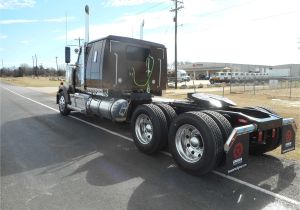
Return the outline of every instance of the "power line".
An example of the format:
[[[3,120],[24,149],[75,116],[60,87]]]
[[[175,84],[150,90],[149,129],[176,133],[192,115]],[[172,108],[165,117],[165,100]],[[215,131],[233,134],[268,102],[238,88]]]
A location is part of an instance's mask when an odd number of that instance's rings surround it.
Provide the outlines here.
[[[252,1],[248,1],[246,2],[241,4],[237,4],[227,7],[223,8],[219,10],[216,10],[214,11],[201,14],[202,13],[198,14],[201,16],[206,16],[204,17],[209,16],[216,14],[221,13],[227,10],[233,9],[234,8],[243,6],[252,2],[256,1],[258,0],[250,0]]]
[[[167,2],[161,2],[159,3],[147,8],[133,14],[134,15],[142,14],[143,13],[151,10],[152,9],[157,7],[166,3]],[[168,7],[169,9],[169,6]]]
[[[261,20],[274,18],[280,16],[282,16],[296,13],[300,12],[300,10],[294,10],[296,11],[292,11],[276,14],[272,15],[258,18],[252,19],[254,21],[259,21]]]

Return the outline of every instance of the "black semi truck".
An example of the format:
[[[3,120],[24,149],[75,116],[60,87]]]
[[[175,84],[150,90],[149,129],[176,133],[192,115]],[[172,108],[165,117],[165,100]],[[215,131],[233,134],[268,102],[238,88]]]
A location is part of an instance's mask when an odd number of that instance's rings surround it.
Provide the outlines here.
[[[240,108],[233,102],[228,99],[215,95],[199,93],[189,93],[186,100],[174,100],[161,97],[167,86],[167,51],[164,45],[137,39],[117,36],[108,36],[104,38],[89,42],[86,34],[86,42],[78,50],[78,59],[74,65],[70,65],[70,48],[66,46],[65,55],[67,66],[66,81],[59,86],[56,99],[61,115],[67,115],[72,111],[95,115],[116,122],[131,122],[131,131],[134,142],[138,149],[147,154],[152,154],[164,149],[168,148],[178,166],[187,172],[198,175],[207,173],[225,163],[227,174],[247,166],[248,154],[262,154],[281,146],[282,154],[295,149],[295,141],[296,125],[293,118],[283,118],[273,111],[263,107],[246,107]],[[85,11],[88,15],[88,6]]]

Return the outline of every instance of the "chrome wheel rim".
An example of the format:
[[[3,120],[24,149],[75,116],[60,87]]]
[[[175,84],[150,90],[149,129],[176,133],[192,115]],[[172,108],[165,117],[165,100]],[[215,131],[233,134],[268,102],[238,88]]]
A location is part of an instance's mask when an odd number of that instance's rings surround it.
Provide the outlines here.
[[[65,101],[64,96],[60,96],[59,103],[59,107],[60,111],[64,111],[65,107]]]
[[[151,141],[153,137],[153,127],[152,123],[150,119],[147,115],[143,114],[141,114],[136,118],[135,127],[135,131],[138,141],[143,144],[149,144]]]
[[[198,129],[193,126],[188,124],[184,124],[178,128],[177,133],[176,131],[175,142],[176,148],[178,152],[182,159],[189,163],[194,163],[198,161],[202,158],[204,150],[204,142],[202,137]]]

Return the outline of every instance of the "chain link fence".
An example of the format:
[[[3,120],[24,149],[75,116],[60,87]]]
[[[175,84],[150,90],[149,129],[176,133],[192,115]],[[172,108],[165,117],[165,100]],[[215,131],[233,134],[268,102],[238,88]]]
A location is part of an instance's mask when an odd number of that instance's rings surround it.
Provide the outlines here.
[[[220,83],[212,84],[207,80],[193,80],[189,81],[179,82],[177,84],[178,89],[176,91],[174,89],[175,85],[174,81],[168,83],[168,91],[175,91],[174,94],[184,94],[188,92],[201,92],[222,95],[226,97],[231,94],[243,94],[260,95],[264,95],[272,97],[280,97],[289,98],[295,100],[300,100],[300,77],[278,77],[265,80],[246,80],[248,81],[241,80],[237,80],[226,83]]]
[[[241,93],[257,95],[261,94],[266,95],[268,95],[274,97],[280,97],[299,98],[300,100],[300,77],[292,77],[288,78],[284,77],[286,78],[275,78],[267,80],[261,81],[257,80],[243,81],[234,81],[229,83],[229,93]]]

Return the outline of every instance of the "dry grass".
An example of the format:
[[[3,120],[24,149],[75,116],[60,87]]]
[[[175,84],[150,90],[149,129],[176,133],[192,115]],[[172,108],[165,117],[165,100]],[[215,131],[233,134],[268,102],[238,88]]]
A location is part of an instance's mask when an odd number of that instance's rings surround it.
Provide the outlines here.
[[[239,107],[248,106],[258,106],[258,105],[271,108],[282,116],[285,117],[293,117],[295,120],[298,128],[300,128],[300,100],[291,100],[287,97],[272,97],[269,95],[277,95],[273,91],[271,92],[264,91],[264,94],[255,94],[257,95],[249,94],[229,94],[229,91],[226,91],[224,96],[237,103]],[[280,147],[274,151],[270,152],[270,154],[283,157],[287,159],[300,160],[300,129],[298,129],[296,135],[296,150],[285,154],[284,156],[280,155]],[[186,98],[186,91],[181,90],[177,90],[171,89],[173,90],[167,90],[165,96],[163,97],[167,97],[177,99],[182,99]],[[220,91],[212,92],[208,89],[207,93],[221,95],[223,94]],[[286,92],[286,90],[280,90],[276,93],[279,95],[282,95],[281,92]],[[205,89],[201,89],[201,92],[206,92]],[[188,92],[193,92],[193,90],[189,90]],[[294,91],[300,91],[300,89]]]
[[[37,78],[29,77],[8,77],[4,78],[1,78],[1,81],[20,86],[29,87],[58,87],[60,83],[60,82],[57,78],[41,77]]]

